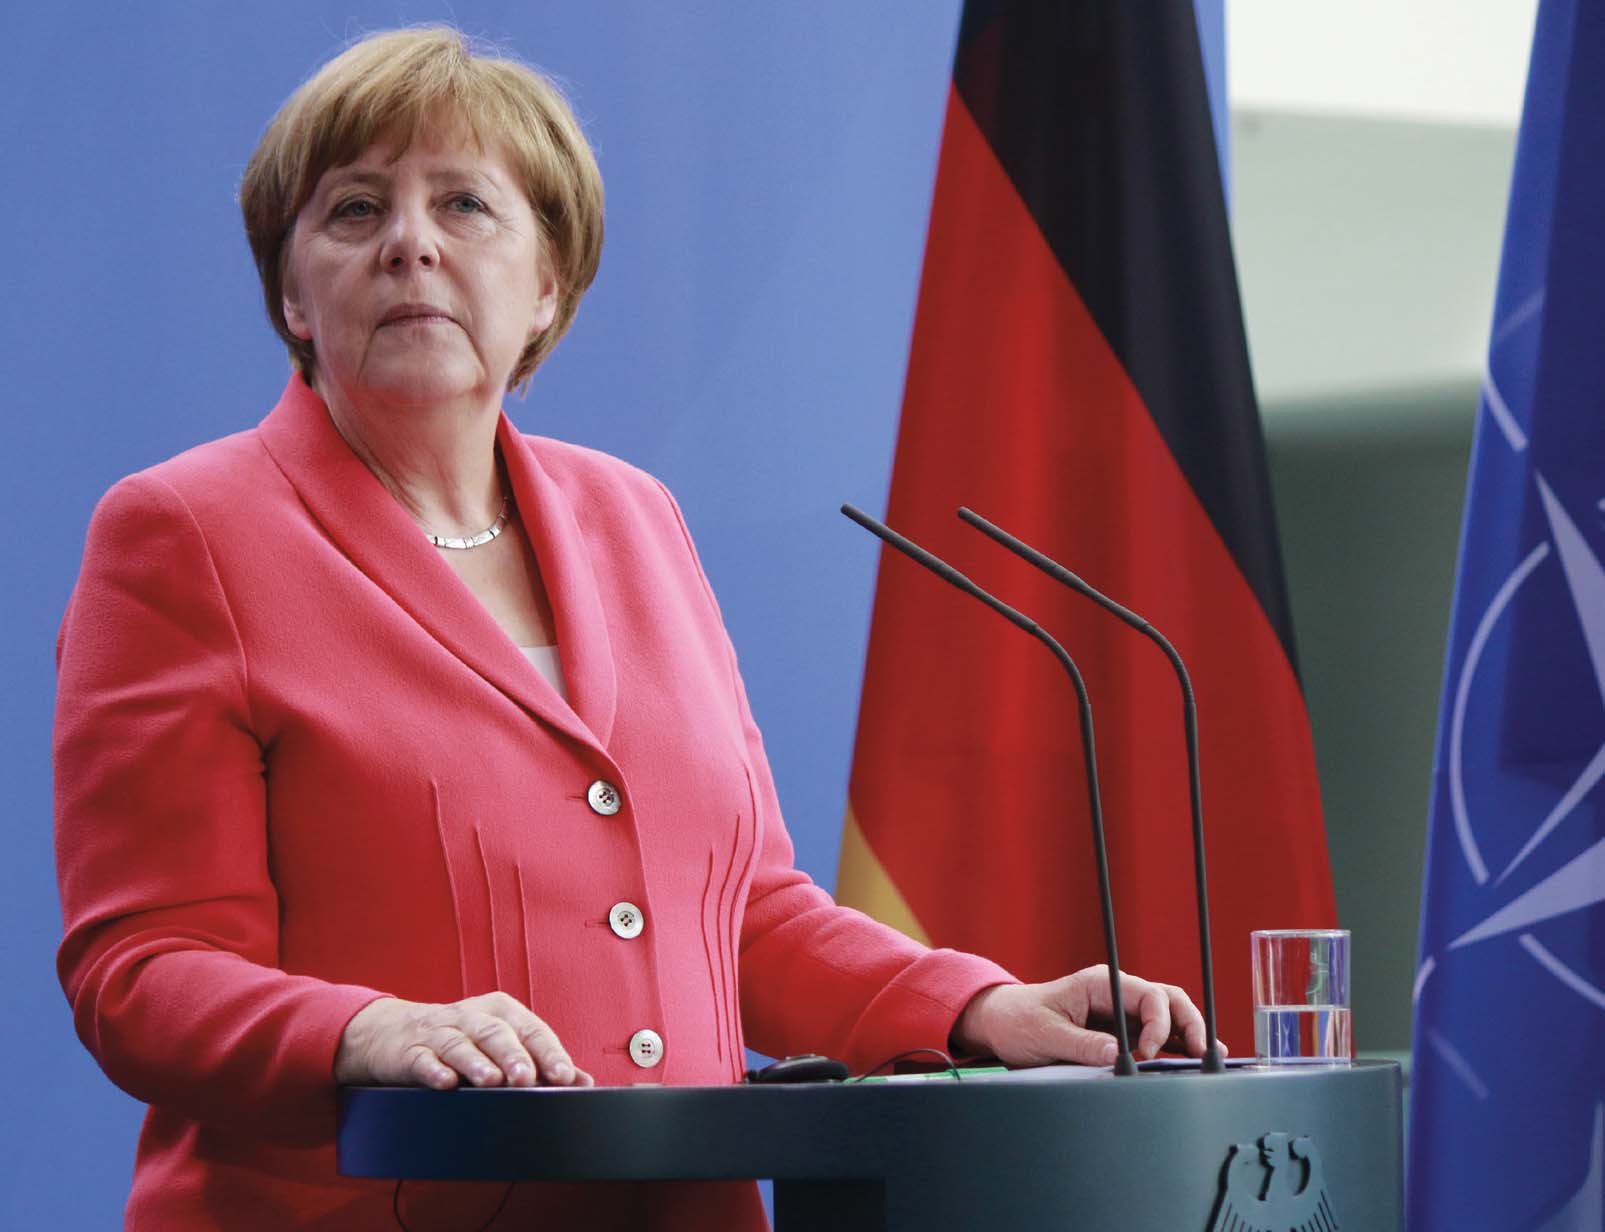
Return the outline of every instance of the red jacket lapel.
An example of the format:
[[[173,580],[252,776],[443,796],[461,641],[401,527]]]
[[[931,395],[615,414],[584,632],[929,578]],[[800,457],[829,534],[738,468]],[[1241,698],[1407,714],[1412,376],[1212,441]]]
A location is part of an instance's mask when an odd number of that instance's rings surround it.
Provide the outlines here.
[[[570,736],[605,749],[615,710],[616,681],[600,598],[583,536],[562,494],[541,469],[532,449],[503,416],[498,433],[518,506],[534,548],[558,626],[559,649],[572,703],[566,706],[420,532],[413,520],[339,436],[321,399],[297,375],[258,430],[263,443],[334,545],[386,594],[463,663],[536,716]]]

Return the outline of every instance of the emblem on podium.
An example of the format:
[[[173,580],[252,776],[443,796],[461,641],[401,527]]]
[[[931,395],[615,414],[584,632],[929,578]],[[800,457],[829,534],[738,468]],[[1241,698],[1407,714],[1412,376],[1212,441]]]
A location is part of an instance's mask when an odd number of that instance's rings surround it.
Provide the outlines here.
[[[1325,1186],[1319,1153],[1311,1138],[1273,1131],[1260,1137],[1256,1143],[1235,1143],[1230,1149],[1222,1169],[1221,1188],[1209,1232],[1339,1232],[1339,1224]]]

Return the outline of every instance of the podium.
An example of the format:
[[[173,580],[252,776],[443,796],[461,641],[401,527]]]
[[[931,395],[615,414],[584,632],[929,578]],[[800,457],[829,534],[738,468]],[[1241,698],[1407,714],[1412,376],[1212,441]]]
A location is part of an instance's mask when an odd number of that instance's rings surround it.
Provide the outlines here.
[[[774,1179],[776,1232],[1004,1228],[1105,1229],[1399,1232],[1402,1228],[1401,1076],[1395,1062],[1359,1062],[1347,1067],[1235,1067],[1218,1076],[1164,1066],[1122,1079],[1104,1070],[1053,1067],[963,1078],[788,1086],[473,1089],[345,1088],[340,1094],[339,1167],[345,1175],[379,1178],[554,1181]]]

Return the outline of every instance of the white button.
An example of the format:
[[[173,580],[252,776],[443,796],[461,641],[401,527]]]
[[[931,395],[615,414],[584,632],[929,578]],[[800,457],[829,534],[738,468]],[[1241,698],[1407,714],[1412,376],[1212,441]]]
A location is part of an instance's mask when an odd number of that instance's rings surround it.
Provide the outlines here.
[[[623,802],[616,788],[611,784],[603,780],[597,780],[590,785],[587,792],[587,802],[596,813],[605,816],[610,816],[618,813]]]
[[[631,940],[641,934],[644,926],[644,917],[639,908],[628,902],[619,902],[612,907],[609,914],[609,926],[618,937]]]
[[[652,1068],[659,1064],[663,1056],[664,1046],[661,1037],[652,1029],[643,1029],[638,1031],[631,1037],[628,1050],[632,1060],[641,1068]]]

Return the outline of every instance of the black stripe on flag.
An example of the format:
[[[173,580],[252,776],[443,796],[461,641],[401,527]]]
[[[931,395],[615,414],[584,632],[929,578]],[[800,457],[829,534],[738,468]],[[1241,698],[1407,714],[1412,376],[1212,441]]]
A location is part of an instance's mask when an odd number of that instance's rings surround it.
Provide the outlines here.
[[[1196,495],[1258,598],[1295,671],[1297,666],[1259,418],[1255,400],[1194,11],[1191,0],[969,0],[965,7],[954,68],[954,85],[1139,394]]]

